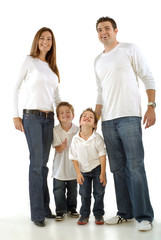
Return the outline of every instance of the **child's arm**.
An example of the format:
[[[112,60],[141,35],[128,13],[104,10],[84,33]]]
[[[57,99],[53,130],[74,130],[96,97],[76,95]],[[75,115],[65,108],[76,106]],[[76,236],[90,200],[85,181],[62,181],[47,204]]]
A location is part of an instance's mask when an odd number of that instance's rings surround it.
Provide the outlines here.
[[[79,168],[79,166],[78,161],[73,160],[73,164],[77,175],[77,182],[81,185],[83,185],[84,179],[84,178]]]
[[[64,143],[63,141],[61,145],[57,146],[55,146],[55,148],[56,152],[61,153],[67,148],[67,140],[66,137]]]
[[[101,165],[101,170],[100,179],[100,183],[102,183],[104,187],[106,184],[106,156],[104,155],[100,157],[99,157]]]

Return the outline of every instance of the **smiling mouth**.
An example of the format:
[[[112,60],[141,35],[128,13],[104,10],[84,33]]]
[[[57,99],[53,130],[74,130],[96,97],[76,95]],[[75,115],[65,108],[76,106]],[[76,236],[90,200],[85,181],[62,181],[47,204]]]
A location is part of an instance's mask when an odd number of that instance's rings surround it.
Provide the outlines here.
[[[108,39],[108,36],[103,36],[102,39],[106,39],[104,40]]]
[[[90,122],[88,119],[86,120],[83,121],[85,122]]]

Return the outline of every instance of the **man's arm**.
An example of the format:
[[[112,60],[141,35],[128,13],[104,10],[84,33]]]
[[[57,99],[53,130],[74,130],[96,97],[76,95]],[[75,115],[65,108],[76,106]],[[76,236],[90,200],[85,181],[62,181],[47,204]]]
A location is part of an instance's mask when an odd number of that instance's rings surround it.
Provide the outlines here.
[[[144,116],[143,124],[145,124],[145,129],[150,127],[155,124],[156,121],[155,110],[152,106],[148,106],[147,110]],[[155,104],[155,90],[153,89],[150,89],[146,90],[146,91],[148,99],[148,102],[154,102]]]
[[[95,110],[98,120],[100,119],[102,112],[102,105],[97,104],[95,108]]]

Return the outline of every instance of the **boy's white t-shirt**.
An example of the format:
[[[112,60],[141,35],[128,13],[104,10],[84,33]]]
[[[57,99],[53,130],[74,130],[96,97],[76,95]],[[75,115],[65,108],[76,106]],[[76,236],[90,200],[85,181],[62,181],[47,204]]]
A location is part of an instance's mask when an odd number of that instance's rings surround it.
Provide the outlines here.
[[[68,132],[64,131],[61,126],[60,124],[54,127],[53,134],[53,141],[52,145],[53,147],[61,145],[65,140],[66,137],[67,141],[67,148],[61,153],[59,153],[55,151],[55,154],[53,162],[52,177],[56,178],[56,179],[65,181],[68,180],[72,180],[76,179],[76,174],[72,161],[69,161],[69,147],[71,143],[73,137],[79,130],[79,129],[76,125],[72,123],[72,125]]]
[[[106,151],[104,141],[101,135],[94,131],[93,130],[93,134],[86,140],[85,140],[79,136],[79,133],[78,133],[73,137],[71,145],[69,151],[69,159],[72,160],[78,161],[80,170],[83,172],[89,172],[91,171],[99,165],[100,165],[100,162],[99,157],[106,155]]]

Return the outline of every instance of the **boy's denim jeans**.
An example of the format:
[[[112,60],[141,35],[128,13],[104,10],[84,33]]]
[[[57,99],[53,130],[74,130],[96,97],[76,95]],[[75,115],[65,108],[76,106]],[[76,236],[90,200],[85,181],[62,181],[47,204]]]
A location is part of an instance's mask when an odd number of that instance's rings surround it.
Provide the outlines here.
[[[77,204],[77,181],[75,180],[64,181],[60,180],[54,178],[53,181],[53,191],[55,200],[56,208],[56,214],[62,213],[62,214],[66,213],[71,210],[76,210]]]
[[[150,201],[148,188],[146,175],[144,165],[144,153],[142,141],[141,118],[139,117],[126,117],[102,122],[102,129],[105,142],[110,164],[111,172],[113,173],[116,193],[118,212],[117,214],[126,219],[135,218],[139,223],[143,220],[147,220],[152,222],[154,216],[152,207]]]
[[[81,216],[88,217],[90,214],[91,202],[91,198],[92,186],[93,184],[93,189],[94,203],[93,212],[94,216],[103,216],[104,214],[104,204],[103,200],[105,191],[105,186],[102,185],[102,183],[100,183],[100,180],[101,166],[99,165],[91,171],[90,172],[82,173],[84,180],[83,185],[80,185],[80,189],[79,192],[81,196],[81,201],[82,203],[80,211]]]
[[[49,206],[49,193],[47,184],[47,180],[48,170],[47,165],[51,144],[53,138],[53,134],[54,120],[50,119],[46,119],[42,116],[37,116],[33,114],[28,113],[23,115],[23,123],[30,154],[29,178],[30,208],[31,206],[31,221],[43,221],[46,215],[52,214]]]

